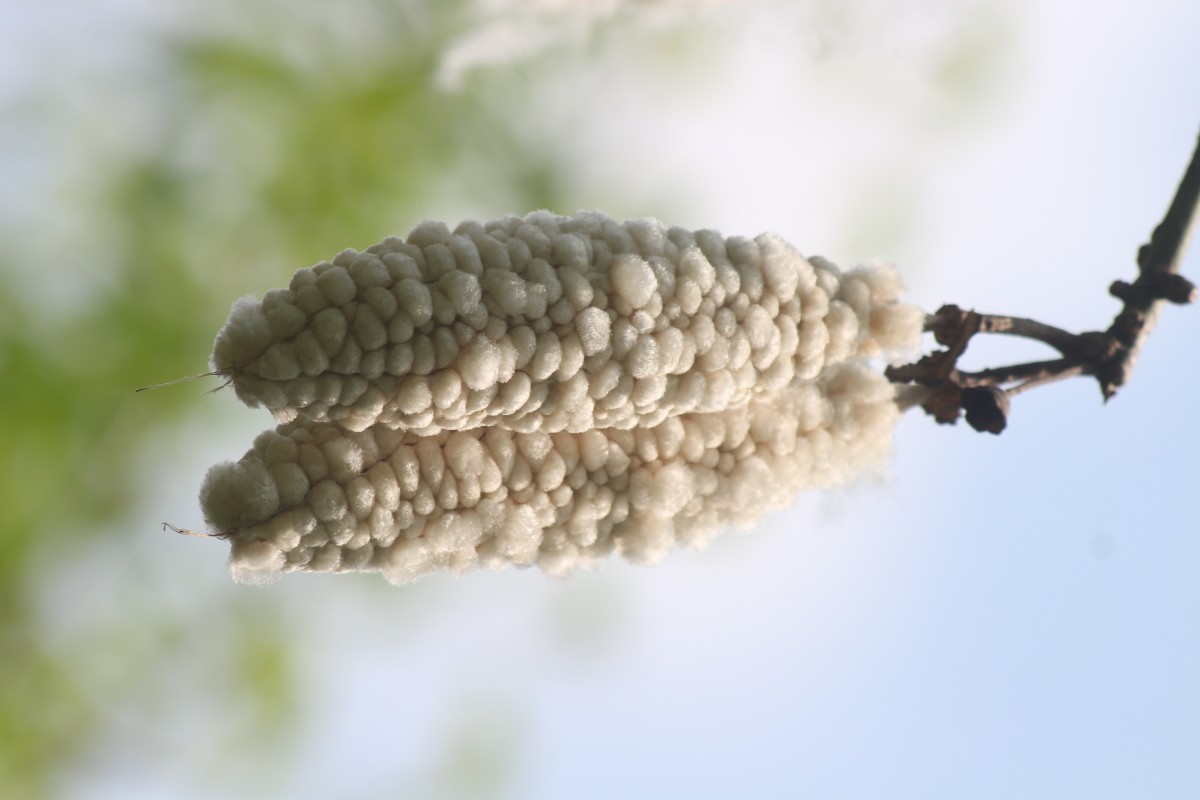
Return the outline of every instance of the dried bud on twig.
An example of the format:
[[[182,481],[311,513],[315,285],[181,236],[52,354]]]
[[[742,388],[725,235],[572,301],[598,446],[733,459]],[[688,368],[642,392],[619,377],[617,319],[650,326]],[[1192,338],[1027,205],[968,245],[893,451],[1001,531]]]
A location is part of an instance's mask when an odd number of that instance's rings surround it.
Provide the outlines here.
[[[961,405],[965,413],[966,420],[971,427],[977,431],[998,434],[1005,429],[1010,408],[1010,401],[1006,391],[995,386],[966,387],[961,393]]]

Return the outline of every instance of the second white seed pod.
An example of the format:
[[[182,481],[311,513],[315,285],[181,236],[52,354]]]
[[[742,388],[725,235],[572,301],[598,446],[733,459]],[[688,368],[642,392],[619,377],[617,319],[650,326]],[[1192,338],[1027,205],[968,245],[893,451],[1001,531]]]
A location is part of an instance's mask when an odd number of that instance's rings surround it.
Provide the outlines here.
[[[653,428],[591,430],[583,433],[520,433],[497,427],[421,437],[379,425],[354,433],[332,424],[297,421],[263,433],[242,460],[215,465],[206,478],[200,500],[209,524],[230,537],[234,578],[251,583],[292,571],[378,571],[395,584],[406,582],[433,571],[537,565],[554,576],[594,564],[614,551],[637,563],[655,563],[677,545],[699,547],[728,524],[748,528],[768,511],[788,504],[799,490],[839,485],[885,464],[898,411],[887,379],[859,362],[828,368],[817,380],[754,397],[748,404],[719,412],[672,417]]]
[[[893,268],[875,263],[843,274],[823,259],[806,259],[782,239],[766,234],[750,239],[668,227],[655,220],[617,221],[595,211],[565,217],[539,212],[485,223],[465,222],[452,231],[442,223],[422,222],[403,240],[391,237],[361,253],[353,250],[295,274],[288,288],[236,303],[213,348],[213,370],[229,376],[241,400],[269,408],[278,418],[329,421],[356,432],[377,424],[428,434],[494,425],[520,431],[572,432],[654,425],[679,414],[716,412],[745,403],[757,392],[774,392],[796,379],[813,380],[827,367],[857,356],[910,348],[924,320],[918,309],[897,302],[902,285]]]

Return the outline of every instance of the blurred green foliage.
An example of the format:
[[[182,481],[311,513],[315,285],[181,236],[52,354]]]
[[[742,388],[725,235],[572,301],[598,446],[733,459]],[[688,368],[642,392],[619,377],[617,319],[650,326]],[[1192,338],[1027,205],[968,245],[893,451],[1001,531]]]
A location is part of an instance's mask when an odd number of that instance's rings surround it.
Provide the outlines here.
[[[88,153],[89,173],[40,175],[41,190],[72,198],[75,206],[42,211],[70,215],[103,246],[103,276],[85,275],[94,265],[34,230],[0,229],[11,246],[0,250],[0,658],[0,781],[7,796],[31,798],[53,794],[63,773],[112,727],[115,706],[145,725],[160,724],[179,708],[146,687],[200,652],[232,654],[228,659],[201,659],[214,673],[196,680],[195,692],[217,691],[221,682],[236,684],[251,711],[227,732],[232,741],[286,728],[296,702],[286,627],[272,598],[233,593],[213,599],[212,617],[239,620],[237,625],[193,627],[195,619],[156,608],[163,579],[129,574],[146,585],[103,600],[123,609],[61,640],[47,639],[40,617],[47,565],[88,552],[88,547],[132,548],[137,539],[97,541],[120,533],[140,497],[137,459],[148,442],[185,418],[197,400],[195,391],[134,395],[137,386],[197,372],[233,296],[285,283],[293,269],[404,230],[417,220],[430,196],[474,204],[505,203],[505,210],[556,205],[553,155],[520,139],[500,112],[503,87],[479,81],[451,93],[435,87],[437,57],[460,23],[460,3],[356,5],[356,21],[338,32],[279,3],[245,7],[229,2],[214,16],[237,24],[197,25],[191,33],[158,36],[128,90],[153,124],[144,146],[113,153],[88,138],[89,122],[43,102],[35,114],[3,112],[32,135],[75,125],[74,142]],[[31,305],[27,263],[79,270],[88,296],[62,307]],[[85,584],[59,602],[93,604]],[[97,664],[97,652],[108,652],[109,666]]]

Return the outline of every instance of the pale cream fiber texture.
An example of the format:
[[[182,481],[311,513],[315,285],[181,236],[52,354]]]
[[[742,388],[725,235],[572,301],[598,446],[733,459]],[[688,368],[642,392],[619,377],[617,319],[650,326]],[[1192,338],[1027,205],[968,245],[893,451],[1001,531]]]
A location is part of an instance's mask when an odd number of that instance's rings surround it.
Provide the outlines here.
[[[597,427],[652,425],[680,413],[716,411],[744,403],[754,392],[779,390],[794,379],[813,380],[825,366],[905,341],[918,315],[895,302],[901,287],[893,269],[865,266],[844,276],[822,259],[807,260],[777,236],[723,238],[714,231],[693,232],[645,219],[622,223],[592,211],[566,219],[543,212],[486,223],[463,223],[452,233],[443,223],[423,222],[404,240],[392,237],[362,253],[352,250],[294,275],[289,288],[237,303],[215,343],[212,368],[231,377],[238,396],[252,406],[265,405],[283,422],[296,417],[332,421],[353,431],[378,423],[428,434],[500,424],[514,429],[581,432]]]
[[[873,262],[843,274],[823,258],[806,259],[784,241],[768,233],[751,239],[666,227],[655,220],[616,221],[595,211],[564,217],[539,212],[485,223],[421,223],[409,234],[295,273],[289,288],[236,303],[214,346],[213,369],[230,377],[240,399],[269,409],[286,424],[262,435],[242,460],[210,469],[200,496],[207,522],[232,539],[234,577],[254,582],[283,571],[376,570],[399,583],[435,570],[534,564],[559,575],[616,551],[638,563],[655,563],[676,544],[697,546],[731,523],[747,528],[767,510],[785,505],[802,489],[838,485],[886,463],[896,411],[890,384],[866,362],[869,356],[912,353],[917,347],[924,314],[898,301],[902,283],[892,267]]]

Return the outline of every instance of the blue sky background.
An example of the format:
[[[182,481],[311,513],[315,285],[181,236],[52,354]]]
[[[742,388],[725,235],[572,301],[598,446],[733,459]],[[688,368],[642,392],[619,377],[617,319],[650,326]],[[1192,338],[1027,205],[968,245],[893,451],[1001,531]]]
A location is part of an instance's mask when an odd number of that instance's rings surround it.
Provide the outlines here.
[[[703,553],[677,553],[652,570],[619,563],[560,582],[531,571],[435,578],[398,590],[371,576],[293,576],[263,590],[228,585],[222,544],[162,535],[161,520],[199,527],[196,487],[209,463],[239,455],[269,420],[223,394],[199,398],[186,421],[149,444],[136,462],[145,477],[137,509],[70,559],[47,556],[38,596],[48,638],[71,637],[131,602],[217,628],[230,622],[203,616],[215,596],[251,594],[275,608],[298,665],[297,721],[285,737],[220,744],[245,710],[237,693],[189,696],[209,654],[145,684],[173,713],[148,719],[111,707],[103,735],[61,770],[59,788],[66,797],[496,797],[1183,798],[1200,796],[1200,430],[1194,423],[1200,368],[1200,309],[1167,308],[1127,388],[1105,406],[1089,381],[1053,385],[1016,398],[1008,431],[994,438],[911,414],[900,424],[891,476],[866,486],[804,497],[748,534],[724,534]],[[1075,330],[1106,327],[1118,306],[1105,292],[1112,279],[1134,277],[1134,255],[1164,212],[1200,131],[1200,5],[1156,0],[1108,10],[1074,0],[1014,3],[920,2],[905,10],[864,0],[698,11],[676,61],[644,51],[648,35],[630,18],[627,37],[567,42],[550,72],[528,71],[531,135],[554,141],[569,168],[563,204],[749,234],[770,229],[843,265],[880,254],[900,264],[917,303],[930,310],[945,302],[1034,318]],[[79,66],[116,61],[71,4],[11,4],[0,10],[1,76],[12,91],[37,79],[40,62],[69,78]],[[427,214],[453,218],[509,212],[468,191],[436,193]],[[971,349],[978,367],[1038,357],[1038,349],[1002,341]],[[111,19],[180,23],[136,4],[111,3]],[[22,162],[0,153],[0,170],[37,179],[37,152],[21,149]],[[131,547],[148,577],[133,590],[117,591]],[[179,353],[179,375],[199,371],[208,353]],[[1200,252],[1191,250],[1182,272],[1200,277]],[[71,599],[82,585],[93,599],[82,609]],[[51,47],[55,30],[80,49]],[[122,667],[111,651],[96,662]]]

